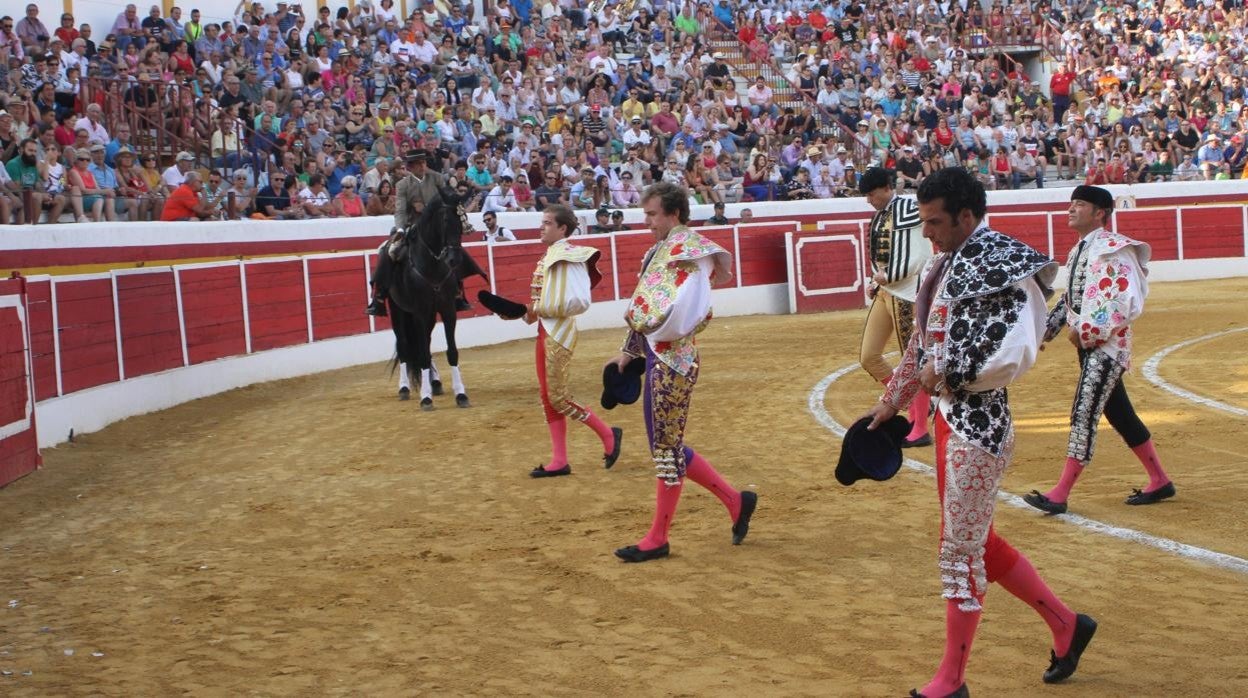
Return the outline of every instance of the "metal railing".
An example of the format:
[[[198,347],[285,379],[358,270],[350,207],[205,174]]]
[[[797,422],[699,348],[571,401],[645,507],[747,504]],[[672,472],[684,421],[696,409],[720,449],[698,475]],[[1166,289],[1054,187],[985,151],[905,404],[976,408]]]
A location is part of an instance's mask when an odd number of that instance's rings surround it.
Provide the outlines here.
[[[98,103],[103,108],[105,129],[114,134],[122,123],[129,126],[134,147],[143,152],[156,154],[161,160],[170,161],[178,151],[190,152],[200,162],[207,163],[208,143],[195,131],[196,100],[187,85],[175,85],[159,81],[141,81],[128,78],[106,78],[94,76],[84,81],[84,103]]]
[[[773,56],[768,48],[765,61],[755,60],[753,48],[740,39],[737,33],[712,15],[713,20],[720,34],[725,35],[740,46],[742,55],[769,84],[790,90],[801,101],[809,104],[814,112],[820,115],[822,124],[820,129],[827,135],[826,131],[831,130],[834,138],[841,144],[852,150],[852,140],[853,132],[844,125],[835,114],[829,111],[807,92],[789,81],[779,61]]]

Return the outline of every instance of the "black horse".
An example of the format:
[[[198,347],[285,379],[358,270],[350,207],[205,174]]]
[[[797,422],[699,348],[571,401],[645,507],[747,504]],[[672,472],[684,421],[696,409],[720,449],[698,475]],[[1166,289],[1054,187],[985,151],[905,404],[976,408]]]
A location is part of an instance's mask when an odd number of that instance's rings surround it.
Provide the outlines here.
[[[459,196],[449,189],[443,189],[439,196],[425,206],[421,214],[397,243],[392,243],[390,253],[395,264],[388,294],[389,310],[396,341],[396,364],[405,364],[411,380],[420,384],[421,410],[433,410],[434,382],[431,375],[432,358],[430,348],[432,331],[438,319],[442,320],[447,344],[446,355],[452,370],[452,383],[458,408],[469,407],[469,402],[458,366],[458,350],[455,342],[456,308],[460,279],[473,274],[485,275],[462,247],[462,234],[469,229]]]

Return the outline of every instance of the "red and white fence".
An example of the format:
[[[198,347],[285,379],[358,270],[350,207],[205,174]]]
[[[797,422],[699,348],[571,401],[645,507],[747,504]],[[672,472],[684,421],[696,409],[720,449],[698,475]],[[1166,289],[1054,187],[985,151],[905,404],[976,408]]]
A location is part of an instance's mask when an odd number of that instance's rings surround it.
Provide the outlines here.
[[[33,277],[0,282],[0,486],[38,466],[38,446],[62,442],[71,428],[88,432],[118,419],[251,383],[386,359],[392,348],[387,320],[363,315],[376,251],[354,252],[115,270],[96,274]],[[787,287],[790,313],[859,308],[866,304],[866,217],[820,221],[817,230],[803,230],[798,218],[703,228],[702,232],[733,253],[737,272],[732,288],[716,289],[717,315],[786,311],[783,294]],[[1248,208],[1238,205],[1119,210],[1116,228],[1152,244],[1154,280],[1248,275]],[[585,317],[585,327],[616,327],[652,235],[642,231],[576,238],[578,243],[600,249],[604,281],[592,293],[596,304]],[[490,273],[489,290],[505,296],[526,298],[534,263],[543,251],[536,240],[489,245],[475,243],[465,246]],[[1061,214],[1049,211],[992,213],[990,224],[1063,261],[1075,238]],[[468,346],[529,336],[530,329],[492,319],[479,307],[461,317],[461,344]],[[473,278],[466,285],[470,297],[487,285]]]
[[[31,362],[29,326],[25,294],[25,282],[20,278],[0,281],[0,486],[35,470],[40,464],[36,425],[35,395]]]
[[[1116,210],[1112,227],[1131,237],[1149,243],[1152,249],[1151,279],[1165,281],[1244,275],[1248,270],[1248,207],[1240,205],[1196,206]],[[869,246],[866,221],[821,221],[815,231],[796,232],[788,235],[787,248],[790,312],[817,312],[860,307],[866,302]],[[1066,223],[1066,212],[1038,212],[989,213],[987,223],[1064,263],[1079,237]]]

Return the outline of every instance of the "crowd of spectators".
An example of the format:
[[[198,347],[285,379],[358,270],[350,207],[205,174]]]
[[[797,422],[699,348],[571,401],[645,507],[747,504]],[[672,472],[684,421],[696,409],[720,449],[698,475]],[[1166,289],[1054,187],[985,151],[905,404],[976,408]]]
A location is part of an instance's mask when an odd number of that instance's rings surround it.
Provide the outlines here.
[[[97,32],[64,13],[50,30],[32,3],[21,18],[0,17],[0,215],[7,224],[45,211],[49,220],[173,220],[227,217],[284,218],[379,215],[393,211],[393,191],[408,155],[417,150],[482,212],[533,211],[559,201],[587,211],[635,206],[645,185],[660,180],[684,184],[701,203],[856,196],[856,175],[873,163],[896,168],[903,186],[914,186],[936,167],[966,165],[995,188],[1043,187],[1049,176],[1102,183],[1239,178],[1245,171],[1245,16],[1240,0],[1065,0],[1053,3],[1006,2],[810,0],[586,3],[575,0],[487,0],[484,17],[473,18],[463,0],[417,0],[405,19],[392,0],[316,9],[282,1],[270,8],[243,0],[227,22],[152,5],[145,16],[128,4],[112,25]],[[1031,80],[1005,51],[1043,51],[1061,66],[1045,86]],[[170,134],[185,150],[163,163],[152,144],[154,132]],[[737,75],[742,63],[782,67],[784,78]]]

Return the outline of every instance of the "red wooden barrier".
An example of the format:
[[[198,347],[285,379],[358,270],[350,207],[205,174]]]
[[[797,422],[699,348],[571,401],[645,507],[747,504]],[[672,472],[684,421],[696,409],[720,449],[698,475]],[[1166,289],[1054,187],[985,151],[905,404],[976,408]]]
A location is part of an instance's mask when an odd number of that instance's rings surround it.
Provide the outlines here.
[[[120,380],[117,350],[117,343],[111,278],[56,280],[56,294],[63,394]]]
[[[1193,207],[1182,209],[1181,227],[1183,242],[1183,259],[1201,259],[1239,257],[1244,254],[1243,208],[1239,207]]]
[[[246,353],[246,336],[244,324],[241,268],[236,263],[220,266],[186,268],[178,269],[179,281],[181,287],[188,359],[190,365]]]
[[[362,311],[368,301],[365,287],[361,282],[361,260],[355,256],[306,259],[311,315],[314,340],[320,340],[367,333],[369,329],[368,317]]]
[[[493,257],[493,284],[496,294],[520,303],[528,303],[531,297],[530,287],[534,268],[544,249],[539,242],[526,242],[515,244],[499,244],[491,247],[490,252]]]
[[[1060,263],[1065,264],[1069,255],[1078,243],[1081,237],[1078,232],[1069,227],[1067,213],[1049,213],[1053,232],[1053,248],[1051,257]]]
[[[859,308],[864,304],[864,273],[867,252],[863,248],[862,235],[858,223],[825,223],[819,232],[794,233],[790,236],[788,257],[791,262],[789,270],[791,302],[796,312],[818,312]]]
[[[37,280],[26,280],[26,311],[31,340],[31,355],[32,369],[35,380],[35,396],[39,401],[58,396],[55,337],[52,307],[52,281],[47,277]]]
[[[252,351],[257,351],[300,344],[308,341],[307,315],[302,262],[298,260],[272,262],[250,261],[244,263]]]
[[[117,274],[116,278],[117,300],[122,340],[123,365],[127,379],[183,366],[182,339],[178,310],[178,303],[172,271]]]
[[[1017,239],[1043,253],[1052,257],[1054,252],[1049,249],[1049,241],[1048,228],[1049,215],[1044,213],[1037,214],[1000,214],[990,215],[988,219],[989,225],[994,229]]]
[[[35,402],[32,382],[25,294],[25,284],[23,279],[0,280],[0,487],[38,468],[40,463],[36,425]]]
[[[1179,260],[1178,241],[1178,230],[1175,209],[1127,209],[1115,212],[1114,229],[1128,237],[1148,243],[1152,249],[1152,261]]]
[[[617,272],[619,276],[620,298],[629,298],[636,288],[641,269],[642,263],[646,254],[655,243],[654,235],[650,230],[640,232],[615,235],[615,240],[617,260]]]
[[[737,232],[740,249],[736,251],[740,258],[740,283],[744,286],[784,283],[787,279],[786,256],[784,232],[799,232],[799,223],[793,222],[754,223],[737,225]]]

